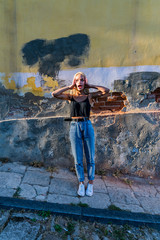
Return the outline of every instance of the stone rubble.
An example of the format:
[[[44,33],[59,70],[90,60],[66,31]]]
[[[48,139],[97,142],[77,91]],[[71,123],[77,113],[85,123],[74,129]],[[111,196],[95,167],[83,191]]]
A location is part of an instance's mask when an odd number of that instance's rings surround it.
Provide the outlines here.
[[[95,222],[90,222],[79,220],[75,220],[71,218],[59,216],[52,215],[51,213],[42,211],[33,212],[25,210],[13,210],[15,209],[8,210],[4,209],[0,209],[0,240],[32,240],[95,240],[145,240],[160,240],[160,230],[149,228],[144,226],[138,227],[130,226],[126,224],[125,225],[103,224]]]

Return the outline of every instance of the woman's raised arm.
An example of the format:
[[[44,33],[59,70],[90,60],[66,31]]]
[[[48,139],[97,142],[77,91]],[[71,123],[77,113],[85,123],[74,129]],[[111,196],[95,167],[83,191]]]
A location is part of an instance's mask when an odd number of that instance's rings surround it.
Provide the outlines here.
[[[96,89],[99,91],[90,93],[91,98],[94,98],[99,97],[108,93],[109,93],[110,90],[107,88],[103,86],[99,86],[90,84],[86,84],[86,88],[91,88]]]
[[[73,89],[75,85],[74,81],[72,84],[72,85],[67,86],[56,90],[51,93],[53,97],[55,97],[59,99],[66,100],[70,100],[71,99],[71,95],[66,93],[67,94],[64,93],[65,91]]]

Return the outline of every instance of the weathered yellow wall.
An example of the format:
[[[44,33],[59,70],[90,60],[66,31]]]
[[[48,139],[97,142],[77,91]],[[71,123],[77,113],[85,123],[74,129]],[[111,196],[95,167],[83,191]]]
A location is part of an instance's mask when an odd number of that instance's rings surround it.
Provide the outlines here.
[[[110,96],[95,101],[92,105],[92,121],[95,127],[96,141],[96,163],[103,169],[122,169],[126,173],[147,174],[160,176],[160,60],[160,33],[159,29],[160,23],[160,0],[0,0],[0,42],[1,46],[0,55],[0,127],[1,131],[0,138],[0,157],[14,161],[41,161],[47,164],[54,164],[65,167],[71,163],[70,148],[68,136],[69,125],[62,118],[69,116],[69,105],[66,101],[62,102],[52,97],[50,93],[57,87],[70,84],[76,71],[82,71],[86,74],[89,83],[105,86],[111,89]],[[19,121],[23,118],[29,118],[29,120]],[[41,72],[41,63],[44,67]],[[55,118],[47,119],[54,116]]]
[[[7,74],[18,72],[37,73],[37,66],[30,68],[24,65],[22,61],[21,49],[25,43],[35,39],[42,39],[51,40],[68,36],[72,34],[81,33],[87,34],[90,38],[91,45],[88,57],[79,67],[83,68],[112,67],[121,67],[145,65],[160,65],[160,36],[159,32],[160,20],[159,14],[160,4],[160,0],[71,0],[0,0],[0,27],[2,34],[0,34],[1,49],[0,54],[0,72]],[[52,85],[53,88],[58,85],[56,81],[51,84],[48,79],[48,84]],[[62,63],[62,70],[71,68]],[[8,88],[7,82],[3,77],[2,82]],[[43,95],[43,91],[40,93],[38,89],[38,94]],[[35,91],[35,85],[32,90]],[[25,86],[26,82],[22,85]]]

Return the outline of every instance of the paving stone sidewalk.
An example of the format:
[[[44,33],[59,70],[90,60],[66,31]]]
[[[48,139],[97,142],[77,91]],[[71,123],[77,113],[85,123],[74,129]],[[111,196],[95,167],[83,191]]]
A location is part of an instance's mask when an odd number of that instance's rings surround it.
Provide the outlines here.
[[[58,169],[52,173],[43,168],[38,168],[21,165],[17,163],[0,163],[0,197],[11,197],[32,200],[43,201],[51,203],[68,204],[73,204],[78,205],[79,203],[88,204],[89,207],[94,208],[107,209],[111,205],[115,205],[123,210],[127,210],[133,212],[139,212],[143,213],[156,214],[160,215],[160,180],[121,176],[122,177],[106,176],[102,176],[96,175],[94,183],[94,195],[91,197],[77,197],[77,190],[78,182],[75,173],[65,169]],[[87,177],[85,183],[87,185]]]

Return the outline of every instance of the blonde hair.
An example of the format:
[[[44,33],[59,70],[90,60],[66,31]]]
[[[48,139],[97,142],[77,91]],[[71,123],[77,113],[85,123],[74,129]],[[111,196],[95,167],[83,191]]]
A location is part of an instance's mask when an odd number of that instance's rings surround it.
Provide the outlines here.
[[[78,75],[82,75],[82,76],[87,84],[87,79],[85,74],[82,72],[78,72],[74,75],[73,80],[73,82]]]
[[[82,72],[78,72],[74,75],[73,80],[73,82],[78,75],[82,75],[82,76],[86,84],[88,81],[85,74]],[[74,95],[76,96],[78,91],[76,87],[73,87],[75,88],[71,90],[71,95],[75,96]],[[89,93],[89,89],[88,88],[84,88],[84,92],[87,96]]]

